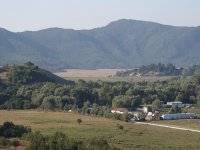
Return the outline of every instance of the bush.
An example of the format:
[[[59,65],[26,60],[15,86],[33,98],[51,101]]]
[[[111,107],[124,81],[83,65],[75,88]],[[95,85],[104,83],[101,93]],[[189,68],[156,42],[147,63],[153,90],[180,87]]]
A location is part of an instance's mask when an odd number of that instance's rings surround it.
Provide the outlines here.
[[[90,141],[87,147],[87,150],[110,150],[110,147],[107,141],[102,138],[95,138],[91,140]]]
[[[50,137],[48,142],[49,146],[49,149],[52,150],[65,150],[66,148],[66,146],[67,148],[69,144],[69,140],[64,133],[60,132],[56,132],[53,136]]]
[[[40,132],[37,132],[33,133],[29,133],[24,135],[23,138],[30,141],[31,143],[27,149],[25,150],[120,150],[113,147],[111,148],[108,143],[104,138],[96,138],[92,139],[88,142],[89,141],[85,142],[73,139],[68,138],[68,136],[67,136],[61,132],[57,132],[51,136],[47,137],[44,137]]]
[[[84,143],[81,141],[71,140],[70,143],[70,149],[73,150],[86,150]]]
[[[82,123],[82,119],[78,118],[80,119],[77,119],[78,124]]]
[[[118,129],[123,130],[124,128],[125,127],[119,124],[117,124]]]
[[[20,144],[20,142],[16,139],[12,141],[12,144],[15,148],[15,150],[16,150],[16,147],[18,147]]]
[[[7,139],[3,137],[0,137],[0,147],[6,147],[10,146],[10,141]]]
[[[28,140],[32,143],[28,146],[27,150],[48,150],[49,148],[47,144],[46,145],[46,140],[44,136],[39,132],[38,131],[34,133],[30,133],[24,134],[23,138],[26,140]]]
[[[23,137],[21,136],[25,133],[31,132],[31,129],[22,125],[15,125],[11,122],[3,122],[5,123],[1,126],[0,127],[0,136],[7,137],[5,138],[14,137]]]

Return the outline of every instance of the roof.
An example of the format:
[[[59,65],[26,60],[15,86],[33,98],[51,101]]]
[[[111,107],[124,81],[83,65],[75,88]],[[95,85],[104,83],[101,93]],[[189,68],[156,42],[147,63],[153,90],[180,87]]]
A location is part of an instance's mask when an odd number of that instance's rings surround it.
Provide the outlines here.
[[[141,105],[139,106],[146,107],[152,107],[152,105],[150,104],[146,105]]]
[[[113,109],[113,110],[121,112],[127,111],[127,108],[115,108],[117,109]]]
[[[176,102],[167,102],[167,105],[178,104],[182,104],[182,102],[178,101],[174,101]]]

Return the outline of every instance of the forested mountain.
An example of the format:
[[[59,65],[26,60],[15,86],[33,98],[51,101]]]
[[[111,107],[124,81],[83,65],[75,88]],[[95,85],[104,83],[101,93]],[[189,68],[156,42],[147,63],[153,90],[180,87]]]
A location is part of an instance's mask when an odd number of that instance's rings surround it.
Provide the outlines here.
[[[187,66],[196,64],[200,64],[200,57],[199,53],[200,49],[200,27],[178,27],[163,25],[157,23],[123,19],[111,23],[104,27],[92,29],[93,30],[78,30],[55,28],[51,28],[38,31],[30,31],[18,33],[10,32],[4,29],[0,29],[0,64],[11,63],[22,63],[29,60],[43,67],[53,70],[59,70],[65,68],[123,68],[130,68],[153,63],[171,63],[177,66]]]

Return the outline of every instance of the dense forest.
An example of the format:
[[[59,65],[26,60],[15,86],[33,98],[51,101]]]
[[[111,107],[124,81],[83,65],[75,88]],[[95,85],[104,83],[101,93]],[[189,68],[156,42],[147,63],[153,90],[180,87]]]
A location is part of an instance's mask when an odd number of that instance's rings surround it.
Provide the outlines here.
[[[163,81],[158,81],[150,82],[145,81],[133,83],[123,82],[110,82],[96,81],[98,82],[79,80],[76,82],[71,82],[59,83],[50,79],[39,71],[39,68],[33,64],[25,64],[25,65],[9,67],[7,71],[7,80],[0,80],[0,109],[30,109],[35,108],[48,111],[49,110],[70,110],[102,116],[109,114],[111,108],[124,107],[128,108],[130,110],[134,110],[142,104],[151,104],[155,101],[157,101],[165,103],[169,101],[180,101],[184,103],[200,104],[200,76],[194,76],[190,78],[182,77],[178,77]]]
[[[160,63],[156,64],[152,64],[144,66],[144,65],[138,68],[134,69],[132,69],[124,71],[118,71],[116,74],[116,76],[122,77],[133,76],[156,76],[187,76],[198,75],[200,72],[200,65],[195,65],[191,67],[176,67],[175,65],[171,64],[167,64],[167,65]]]

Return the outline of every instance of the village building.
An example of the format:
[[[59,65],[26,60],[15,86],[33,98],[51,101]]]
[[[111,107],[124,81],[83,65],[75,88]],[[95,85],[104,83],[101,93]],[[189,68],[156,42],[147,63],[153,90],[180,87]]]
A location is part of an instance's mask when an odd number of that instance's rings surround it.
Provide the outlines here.
[[[182,108],[183,106],[182,102],[176,101],[174,102],[167,102],[167,106],[174,107]]]
[[[179,113],[175,114],[165,114],[161,115],[161,117],[160,118],[164,120],[168,120],[179,119],[192,119],[197,118],[197,114],[193,113]]]
[[[114,108],[116,109],[112,109],[111,112],[112,113],[125,114],[123,113],[128,112],[128,109],[126,108]]]

